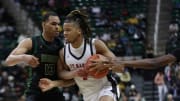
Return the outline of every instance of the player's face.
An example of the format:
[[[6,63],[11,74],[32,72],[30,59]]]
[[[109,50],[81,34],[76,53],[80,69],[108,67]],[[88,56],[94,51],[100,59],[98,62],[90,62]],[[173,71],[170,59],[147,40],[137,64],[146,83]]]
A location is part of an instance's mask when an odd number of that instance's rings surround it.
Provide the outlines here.
[[[76,42],[79,38],[81,33],[80,29],[76,24],[72,22],[73,23],[64,23],[63,27],[64,33],[64,37],[66,41],[66,42],[71,43],[72,43]]]
[[[46,34],[47,32],[48,36],[50,36],[55,37],[59,35],[60,28],[59,24],[60,26],[60,20],[58,16],[49,16],[49,19],[43,23],[43,27]]]

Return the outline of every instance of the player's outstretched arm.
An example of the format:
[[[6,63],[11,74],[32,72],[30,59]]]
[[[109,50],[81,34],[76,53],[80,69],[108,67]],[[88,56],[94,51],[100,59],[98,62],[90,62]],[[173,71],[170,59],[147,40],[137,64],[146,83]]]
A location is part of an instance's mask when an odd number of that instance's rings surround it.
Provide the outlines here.
[[[176,48],[178,49],[173,50],[171,53],[157,57],[148,59],[145,59],[133,61],[121,61],[123,62],[116,60],[117,61],[113,63],[115,64],[123,65],[122,64],[125,66],[137,68],[148,69],[155,69],[166,65],[170,63],[177,62],[179,62],[180,60],[180,53],[179,55],[180,51],[180,48]]]
[[[122,65],[135,68],[148,69],[154,69],[167,65],[169,63],[175,62],[176,60],[176,58],[172,55],[171,54],[167,54],[167,55],[160,56],[155,58],[145,59],[140,60],[128,61],[122,61],[118,62],[118,61],[113,64],[117,64],[120,65],[124,64]]]
[[[55,87],[68,87],[75,84],[74,80],[73,79],[69,80],[51,80],[47,78],[42,78],[41,80],[40,78],[39,85],[39,86],[43,92],[45,92]]]
[[[5,61],[5,65],[8,66],[13,66],[20,63],[25,63],[33,67],[36,67],[39,63],[38,58],[37,58],[34,56],[26,54],[30,49],[31,51],[32,45],[32,40],[29,38],[22,40],[14,50],[13,48],[13,50],[6,59]]]
[[[118,58],[113,59],[109,59],[109,61],[99,61],[93,60],[93,62],[92,60],[93,64],[91,64],[91,68],[90,70],[98,69],[101,70],[110,66],[112,66],[112,70],[115,70],[117,72],[122,72],[121,70],[119,71],[118,69],[123,69],[125,67],[135,68],[148,69],[154,69],[167,65],[168,63],[175,62],[176,60],[176,56],[175,58],[172,54],[169,54],[161,56],[155,58],[136,60],[131,60],[127,61],[129,60],[126,61],[118,60]],[[100,66],[100,64],[105,66],[101,67],[103,66]]]

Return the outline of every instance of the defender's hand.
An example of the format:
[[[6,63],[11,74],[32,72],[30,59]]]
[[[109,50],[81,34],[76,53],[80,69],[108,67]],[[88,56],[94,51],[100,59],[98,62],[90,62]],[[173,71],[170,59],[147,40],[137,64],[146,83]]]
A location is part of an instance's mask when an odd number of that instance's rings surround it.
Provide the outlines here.
[[[112,70],[116,72],[124,72],[125,65],[124,67],[124,65],[120,63],[116,64],[115,61],[111,60],[112,61],[106,61],[92,60],[92,62],[89,66],[90,70],[89,68],[89,71],[93,71],[96,70],[97,72],[97,73],[107,69]]]
[[[23,56],[24,62],[33,67],[37,67],[39,64],[39,59],[36,57],[32,55],[25,55]]]
[[[93,60],[92,59],[91,64],[88,65],[89,69],[89,71],[94,71],[95,69],[98,73],[99,70],[99,72],[107,69],[112,69],[113,64],[111,62],[99,60]]]
[[[46,78],[42,78],[41,80],[40,78],[39,85],[40,89],[41,87],[42,92],[45,92],[55,87],[55,83],[51,80]]]

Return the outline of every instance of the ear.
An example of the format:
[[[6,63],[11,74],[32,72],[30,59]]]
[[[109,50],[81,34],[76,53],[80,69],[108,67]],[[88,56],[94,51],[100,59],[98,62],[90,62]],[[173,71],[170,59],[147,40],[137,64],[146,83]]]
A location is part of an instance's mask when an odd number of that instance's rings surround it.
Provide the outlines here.
[[[80,35],[82,32],[82,31],[79,27],[78,32]]]

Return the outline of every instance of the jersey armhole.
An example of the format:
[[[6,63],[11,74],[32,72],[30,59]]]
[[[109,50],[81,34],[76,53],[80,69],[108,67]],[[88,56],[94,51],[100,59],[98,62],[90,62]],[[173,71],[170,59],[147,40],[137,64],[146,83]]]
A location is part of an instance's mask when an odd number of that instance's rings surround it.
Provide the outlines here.
[[[31,54],[35,54],[36,53],[37,47],[36,37],[32,37],[31,39],[32,41],[32,45]]]
[[[63,53],[64,57],[63,55],[64,60],[64,64],[66,64],[66,58],[65,60],[66,52],[66,45],[64,45]]]
[[[66,45],[64,45],[63,53],[63,57],[64,61],[63,59],[64,64],[66,69],[70,70],[68,69],[70,68],[66,68],[67,67],[68,67],[66,61]]]
[[[92,56],[93,54],[92,41],[93,39],[91,37],[90,42],[90,50]]]
[[[93,51],[94,46],[93,45],[95,41],[94,37],[93,39],[92,37],[90,40],[90,47],[91,55],[92,55],[96,53],[94,49]]]

